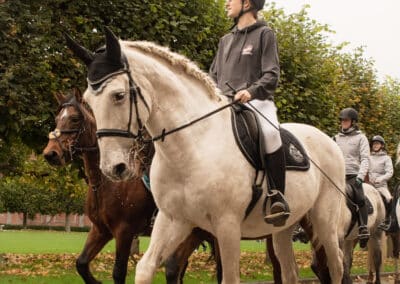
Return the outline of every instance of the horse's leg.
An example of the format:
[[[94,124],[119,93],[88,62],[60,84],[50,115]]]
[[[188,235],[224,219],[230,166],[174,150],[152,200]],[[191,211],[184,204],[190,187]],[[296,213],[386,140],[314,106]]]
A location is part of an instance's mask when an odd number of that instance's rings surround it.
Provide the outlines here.
[[[165,268],[166,280],[168,284],[178,284],[183,282],[182,279],[188,263],[188,259],[195,249],[200,245],[203,240],[200,236],[196,231],[195,228],[191,233],[185,240],[184,242],[180,244],[176,250],[172,255],[168,257],[165,263]]]
[[[277,233],[273,235],[273,245],[275,254],[279,261],[281,269],[281,273],[282,283],[298,283],[298,268],[295,261],[295,257],[292,244],[292,236],[295,226],[292,226],[287,229]]]
[[[76,268],[78,272],[85,282],[85,283],[96,284],[102,282],[97,281],[94,277],[90,271],[89,264],[93,259],[105,245],[109,241],[112,239],[112,235],[109,232],[103,231],[100,232],[97,226],[93,225],[93,226],[89,233],[83,250],[76,261]]]
[[[371,271],[375,270],[375,282],[376,284],[380,284],[381,283],[380,278],[380,271],[382,263],[382,255],[381,244],[382,232],[380,231],[374,234],[370,239],[368,243],[368,250],[369,264],[372,268],[372,262],[373,264],[373,268],[375,269],[369,268],[370,272]],[[374,279],[371,279],[371,284],[373,280]]]
[[[312,213],[311,218],[314,232],[317,237],[316,241],[323,247],[325,252],[330,275],[331,283],[338,284],[342,282],[343,272],[343,253],[339,246],[339,240],[337,230],[336,223],[330,219],[332,217],[329,215],[318,214],[321,212],[329,212],[327,208],[322,208],[322,207],[317,210],[310,212]],[[330,204],[331,201],[328,202],[323,204]]]
[[[399,269],[398,263],[399,259],[400,243],[400,232],[398,229],[396,232],[392,233],[389,234],[392,240],[393,246],[393,253],[395,268],[395,276],[394,283],[396,284],[400,284]]]
[[[239,266],[240,258],[240,249],[241,231],[240,220],[237,220],[236,216],[224,215],[218,220],[213,224],[215,228],[215,235],[218,241],[220,256],[223,270],[222,275],[222,284],[240,284],[240,270]]]
[[[174,220],[165,215],[161,210],[156,218],[152,233],[151,235],[149,247],[141,259],[136,266],[135,283],[138,284],[150,284],[158,267],[164,261],[173,253],[182,241],[189,235],[193,228],[192,225],[181,220]]]
[[[312,224],[308,215],[307,215],[300,220],[300,224],[306,233],[309,240],[313,249],[313,254],[311,266],[312,271],[316,274],[321,283],[330,284],[331,280],[327,263],[327,257],[323,246],[319,244],[317,239],[314,234]]]
[[[282,283],[281,270],[280,264],[278,258],[276,257],[273,245],[273,240],[272,236],[267,236],[266,240],[267,246],[267,251],[272,264],[274,281],[275,284],[280,284]]]
[[[352,283],[351,274],[352,259],[353,255],[354,241],[352,240],[346,240],[348,241],[344,241],[343,250],[344,257],[343,258],[343,276],[342,283],[344,284],[348,284]]]
[[[127,272],[127,266],[130,254],[130,250],[134,235],[131,227],[125,227],[119,229],[115,235],[116,245],[116,252],[114,265],[113,270],[113,277],[114,283],[119,284],[125,283],[126,276]]]

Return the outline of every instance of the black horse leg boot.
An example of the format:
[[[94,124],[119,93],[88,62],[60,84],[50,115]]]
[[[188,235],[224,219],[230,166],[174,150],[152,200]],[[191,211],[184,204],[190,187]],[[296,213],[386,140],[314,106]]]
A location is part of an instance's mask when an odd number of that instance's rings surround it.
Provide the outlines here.
[[[290,215],[290,210],[288,205],[284,197],[285,187],[285,161],[284,150],[281,146],[278,150],[273,153],[265,155],[265,162],[266,174],[268,178],[269,183],[272,190],[270,214],[265,216],[264,219],[266,223],[271,224],[275,226],[283,226]]]
[[[367,226],[368,216],[368,209],[366,204],[364,201],[364,204],[360,207],[359,208],[359,214],[358,218],[359,228],[359,235],[358,233],[359,243],[361,248],[365,248],[369,239],[370,234]]]

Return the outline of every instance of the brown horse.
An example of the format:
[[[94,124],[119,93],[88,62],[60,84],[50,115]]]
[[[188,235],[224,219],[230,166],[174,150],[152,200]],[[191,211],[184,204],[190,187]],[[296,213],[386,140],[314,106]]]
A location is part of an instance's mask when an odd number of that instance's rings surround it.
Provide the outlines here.
[[[79,154],[83,158],[86,177],[89,187],[87,194],[85,206],[85,212],[93,224],[82,252],[76,262],[77,270],[86,283],[99,283],[90,272],[89,264],[105,245],[114,237],[116,241],[116,253],[113,271],[113,278],[115,283],[125,283],[127,264],[130,253],[130,249],[133,238],[137,235],[150,232],[151,220],[156,208],[152,195],[145,187],[140,178],[135,178],[126,182],[114,183],[103,176],[98,166],[99,162],[99,153],[95,134],[96,124],[88,109],[81,104],[81,97],[79,91],[75,89],[74,96],[67,99],[59,93],[57,98],[61,106],[56,119],[57,128],[49,134],[49,142],[43,153],[47,161],[53,165],[63,165],[69,162]]]
[[[99,154],[97,145],[95,121],[90,111],[81,101],[81,95],[78,89],[74,89],[73,96],[67,97],[61,94],[55,95],[60,105],[56,120],[56,129],[49,134],[49,141],[43,153],[49,163],[56,166],[63,166],[79,156],[83,158],[86,177],[89,187],[84,211],[93,223],[84,248],[76,263],[77,270],[86,283],[99,283],[90,272],[89,264],[104,246],[109,241],[114,237],[116,241],[116,258],[113,273],[114,283],[125,283],[127,264],[132,240],[135,235],[143,234],[148,235],[151,230],[151,219],[156,208],[151,194],[145,187],[139,173],[137,177],[127,182],[113,183],[102,175],[99,166]],[[167,283],[181,283],[190,255],[204,240],[214,245],[214,239],[212,235],[205,231],[195,228],[192,233],[178,248],[174,254],[166,261],[166,275]],[[135,161],[140,160],[142,166],[138,168],[143,171],[148,171],[153,151],[152,144],[135,147],[141,149],[141,152]],[[272,250],[269,250],[274,269],[275,283],[281,283],[279,265]],[[222,273],[221,265],[218,255],[218,246],[214,250],[216,255],[218,283],[221,283]],[[269,247],[272,248],[272,240],[268,237]]]

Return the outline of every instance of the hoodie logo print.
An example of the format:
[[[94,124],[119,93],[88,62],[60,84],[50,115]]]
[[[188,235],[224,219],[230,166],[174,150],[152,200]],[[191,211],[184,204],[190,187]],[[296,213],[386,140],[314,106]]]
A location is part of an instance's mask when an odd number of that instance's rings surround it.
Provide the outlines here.
[[[250,45],[246,45],[242,50],[242,55],[252,55],[253,53],[253,45],[249,44]]]

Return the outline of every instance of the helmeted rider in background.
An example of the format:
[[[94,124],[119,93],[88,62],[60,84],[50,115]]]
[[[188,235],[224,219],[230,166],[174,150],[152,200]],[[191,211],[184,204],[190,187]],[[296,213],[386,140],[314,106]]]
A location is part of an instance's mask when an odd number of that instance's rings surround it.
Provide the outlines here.
[[[358,217],[359,231],[358,236],[360,244],[360,247],[365,247],[369,238],[369,231],[367,226],[368,216],[368,212],[365,199],[364,191],[362,185],[363,181],[366,176],[369,169],[369,160],[370,152],[368,139],[366,137],[359,129],[357,124],[358,120],[358,114],[356,110],[352,108],[345,108],[340,112],[339,117],[341,125],[340,131],[334,138],[334,139],[341,149],[343,153],[345,161],[346,180],[354,189],[354,202],[359,206]]]
[[[385,147],[385,139],[381,136],[377,135],[372,138],[371,143],[371,150],[369,173],[369,181],[380,193],[383,197],[385,205],[386,211],[386,218],[384,223],[381,227],[382,229],[389,230],[391,222],[390,217],[392,204],[392,196],[388,188],[388,184],[387,183],[393,175],[393,166],[391,158],[387,154]]]
[[[280,70],[277,44],[275,35],[265,22],[257,19],[257,12],[263,8],[266,0],[228,0],[226,4],[227,16],[235,20],[235,26],[231,31],[220,39],[218,49],[209,73],[223,93],[228,95],[232,93],[232,89],[236,90],[235,99],[239,99],[243,103],[251,102],[270,122],[268,122],[258,114],[263,133],[266,154],[265,159],[266,171],[270,187],[275,190],[275,194],[271,196],[271,203],[270,214],[264,217],[265,221],[276,226],[283,226],[290,214],[289,207],[284,198],[285,186],[285,160],[280,133],[276,107],[274,101],[274,93],[279,81]]]

